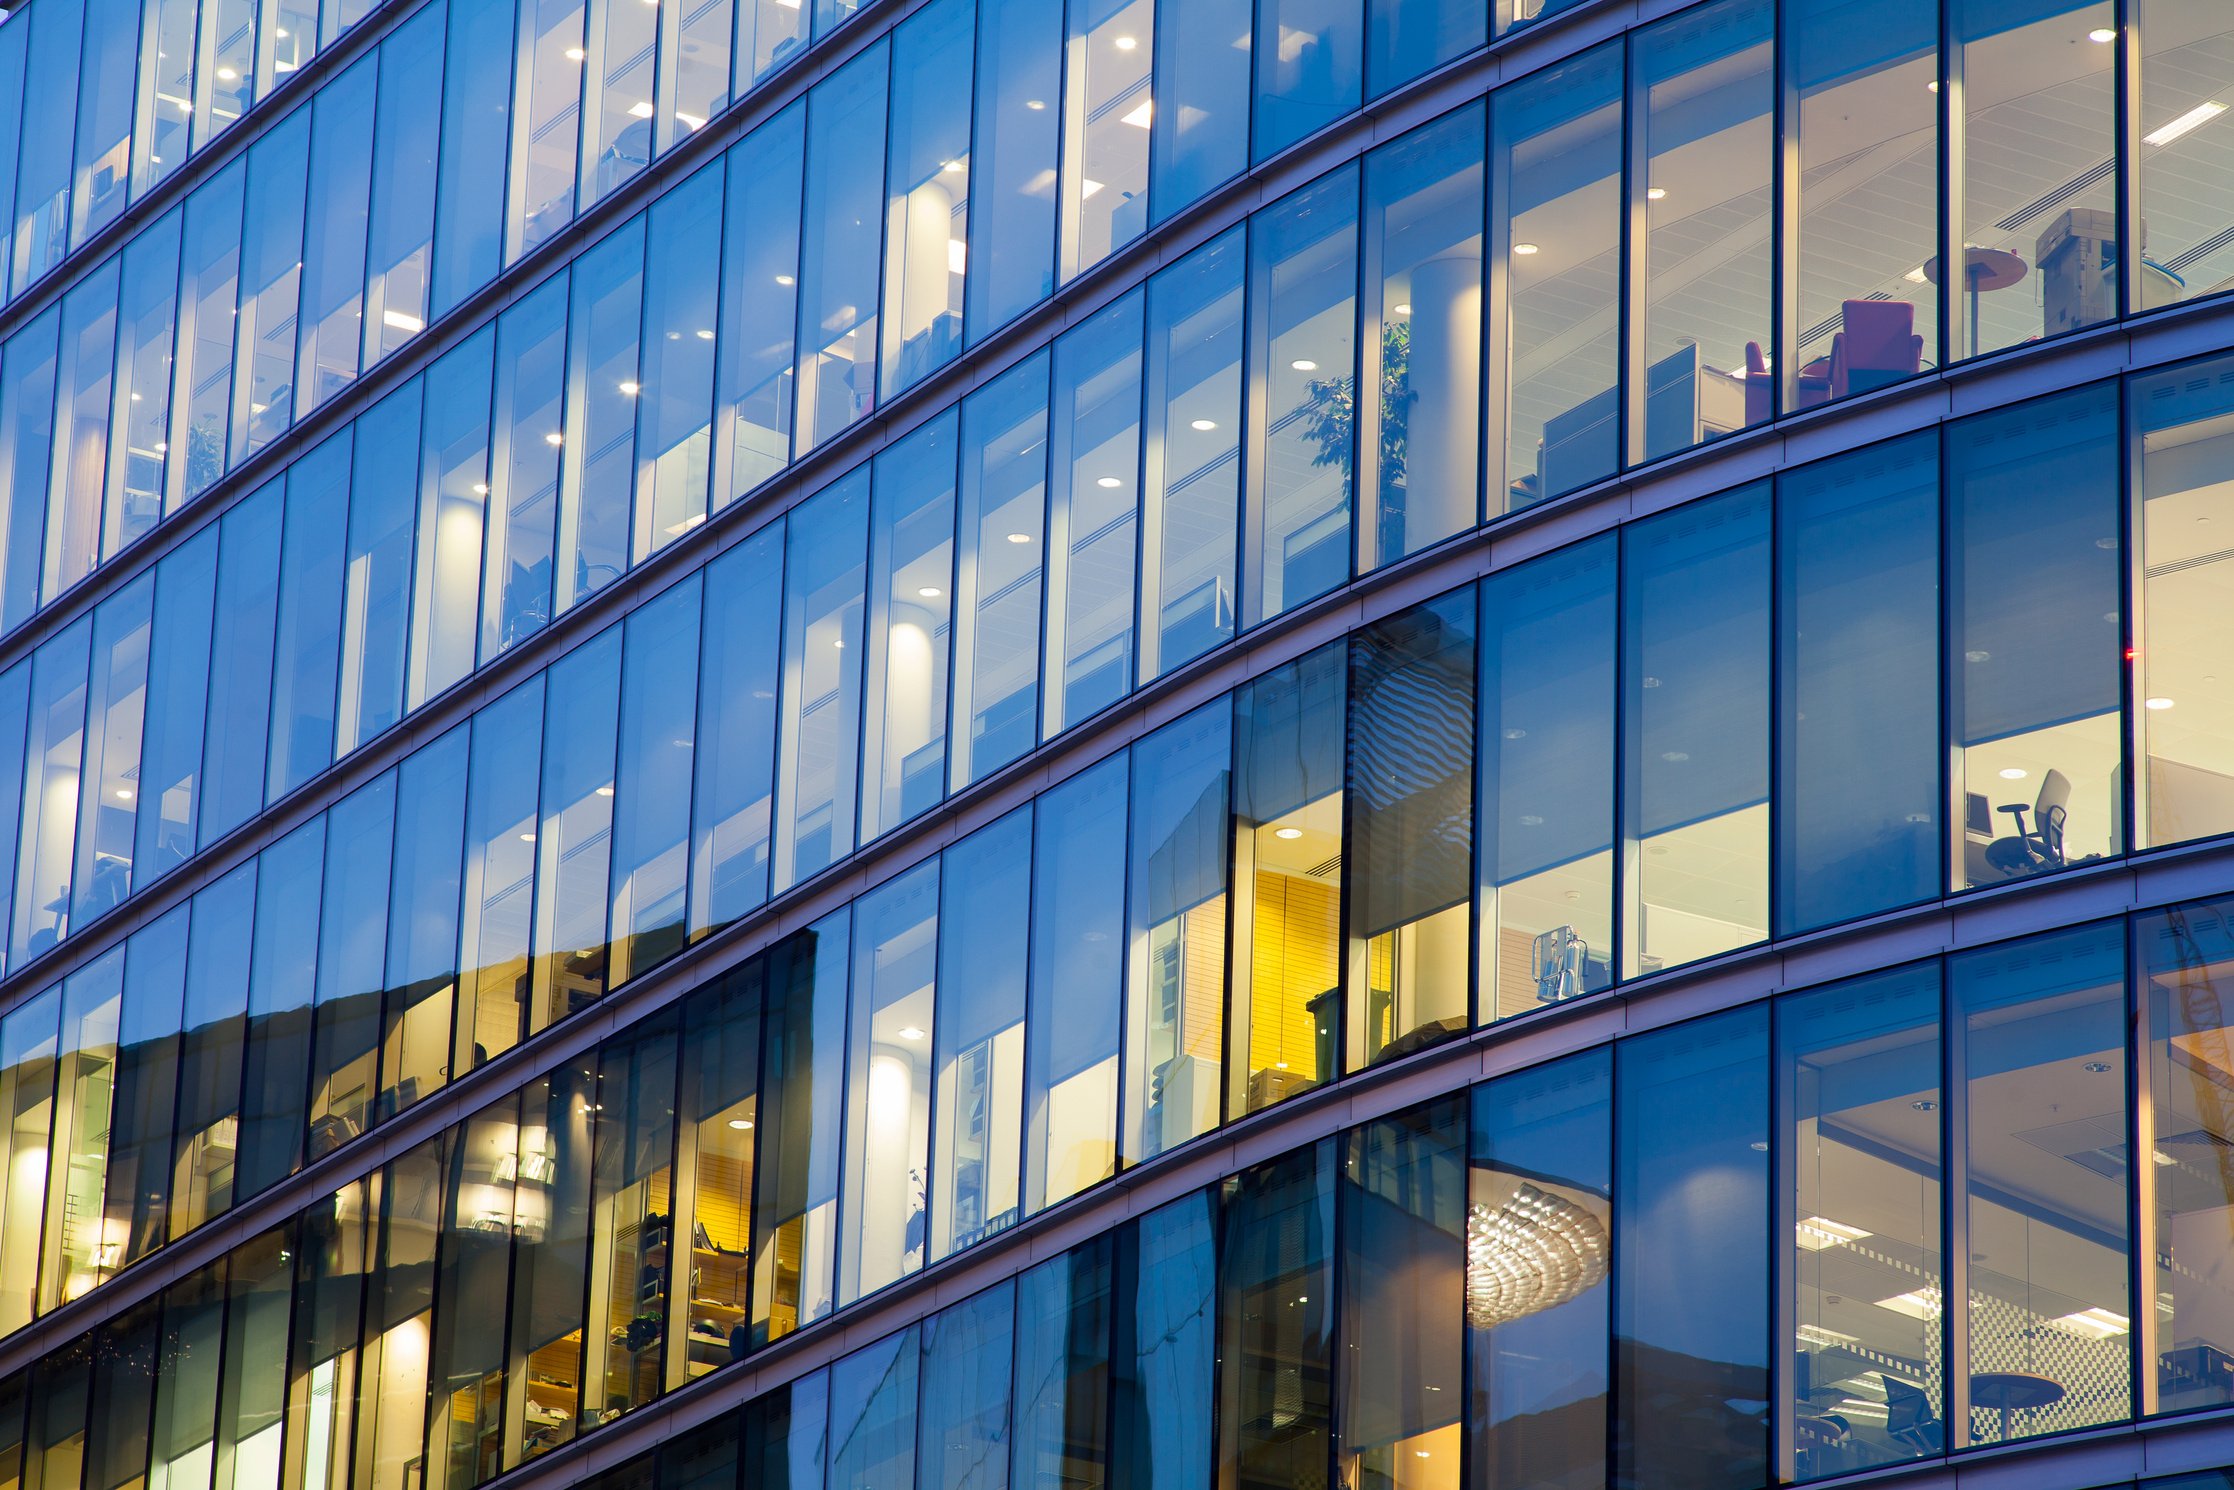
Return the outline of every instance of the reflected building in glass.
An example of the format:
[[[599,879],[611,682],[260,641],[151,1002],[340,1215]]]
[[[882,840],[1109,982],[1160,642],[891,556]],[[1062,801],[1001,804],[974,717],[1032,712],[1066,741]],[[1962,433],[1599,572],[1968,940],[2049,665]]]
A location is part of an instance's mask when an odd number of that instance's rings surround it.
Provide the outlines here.
[[[2234,1489],[2234,8],[2206,0],[8,0],[0,19],[0,1490],[1665,1490]]]

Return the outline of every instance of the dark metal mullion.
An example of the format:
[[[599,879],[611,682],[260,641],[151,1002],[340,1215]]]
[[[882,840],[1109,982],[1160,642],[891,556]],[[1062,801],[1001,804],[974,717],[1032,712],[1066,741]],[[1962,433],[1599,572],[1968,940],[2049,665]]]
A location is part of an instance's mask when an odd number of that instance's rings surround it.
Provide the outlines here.
[[[1941,372],[1979,352],[1957,333],[1968,324],[1963,319],[1968,277],[1962,221],[1966,133],[1963,107],[1958,106],[1964,93],[1960,20],[1965,0],[1942,0],[1940,11],[1939,85],[1937,95],[1939,130],[1937,256],[1940,267],[1937,289]]]
[[[1943,1375],[1943,1456],[1958,1453],[1970,1445],[1969,1340],[1969,1233],[1967,1203],[1969,1188],[1967,1093],[1963,1086],[1967,1065],[1967,1032],[1955,990],[1956,962],[1941,962],[1942,1040],[1941,1142],[1942,1146],[1941,1226],[1943,1243],[1940,1291]]]

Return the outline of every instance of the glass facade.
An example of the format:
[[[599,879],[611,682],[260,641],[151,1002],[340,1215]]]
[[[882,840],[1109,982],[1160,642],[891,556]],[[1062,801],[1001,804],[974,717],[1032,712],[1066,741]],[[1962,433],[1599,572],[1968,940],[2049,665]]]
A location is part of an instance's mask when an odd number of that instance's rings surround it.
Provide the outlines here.
[[[1566,26],[1561,0],[800,0],[27,0],[0,18],[0,1337],[0,1490],[461,1490],[514,1473],[639,1490],[1342,1486],[1349,1490],[1756,1490],[1886,1471],[2043,1473],[2046,1490],[2189,1464],[2234,1400],[2222,865],[2234,820],[2220,545],[2234,361],[2218,350],[2216,160],[2234,31],[2189,0],[1712,0]]]

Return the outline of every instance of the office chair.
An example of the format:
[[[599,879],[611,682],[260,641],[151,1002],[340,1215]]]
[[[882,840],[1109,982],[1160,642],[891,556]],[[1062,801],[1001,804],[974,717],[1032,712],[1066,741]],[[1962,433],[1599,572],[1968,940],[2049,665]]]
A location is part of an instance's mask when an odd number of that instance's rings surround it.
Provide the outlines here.
[[[1888,1437],[1921,1453],[1934,1454],[1944,1451],[1944,1423],[1937,1419],[1928,1395],[1920,1387],[1887,1374],[1882,1377],[1886,1397],[1887,1417],[1885,1429]]]
[[[2064,843],[2070,782],[2059,770],[2050,769],[2045,773],[2038,796],[2030,808],[2034,821],[2028,829],[2025,819],[2026,804],[2005,804],[1996,809],[2012,815],[2014,835],[1996,840],[1985,851],[1987,862],[2007,876],[2013,877],[2062,867],[2065,863]]]

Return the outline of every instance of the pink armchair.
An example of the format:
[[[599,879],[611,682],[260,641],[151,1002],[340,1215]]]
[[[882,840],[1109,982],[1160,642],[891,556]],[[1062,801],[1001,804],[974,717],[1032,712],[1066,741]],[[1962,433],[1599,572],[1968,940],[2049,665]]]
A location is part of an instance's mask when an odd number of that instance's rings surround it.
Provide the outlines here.
[[[1831,396],[1838,397],[1870,390],[1916,375],[1921,368],[1922,338],[1913,332],[1914,305],[1900,301],[1846,300],[1843,305],[1843,328],[1834,338],[1829,368]]]

